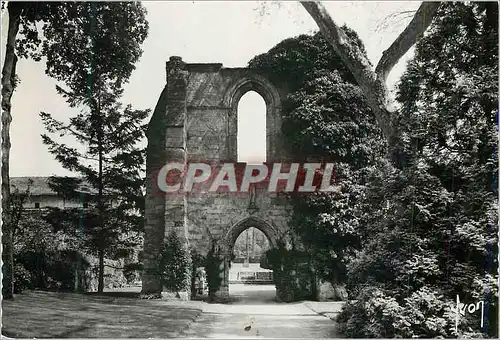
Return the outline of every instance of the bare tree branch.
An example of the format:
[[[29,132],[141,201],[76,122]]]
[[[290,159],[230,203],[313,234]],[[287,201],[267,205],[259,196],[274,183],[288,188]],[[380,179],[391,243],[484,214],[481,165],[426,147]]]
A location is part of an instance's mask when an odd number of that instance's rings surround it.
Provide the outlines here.
[[[378,124],[388,141],[390,149],[395,140],[395,133],[392,120],[394,109],[393,104],[389,97],[386,81],[387,75],[397,62],[417,41],[430,24],[440,2],[424,2],[417,11],[413,19],[403,32],[383,55],[375,71],[367,58],[334,21],[322,3],[318,2],[301,1],[302,5],[316,22],[321,32],[334,49],[353,75],[364,94],[370,107],[373,111]]]
[[[381,80],[385,82],[389,73],[403,55],[414,45],[427,29],[431,22],[441,2],[428,2],[424,1],[419,8],[406,28],[383,54],[375,70],[376,73]]]
[[[406,11],[401,11],[392,13],[388,15],[384,18],[378,21],[377,27],[375,28],[375,32],[379,32],[386,29],[392,24],[392,25],[396,25],[403,20],[405,20],[414,16],[416,12],[416,10],[408,10]]]

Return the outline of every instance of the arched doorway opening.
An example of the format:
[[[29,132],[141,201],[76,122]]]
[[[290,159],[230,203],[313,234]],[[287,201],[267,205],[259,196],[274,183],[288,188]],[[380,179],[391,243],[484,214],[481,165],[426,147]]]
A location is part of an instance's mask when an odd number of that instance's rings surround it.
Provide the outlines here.
[[[273,227],[266,222],[256,217],[249,217],[232,226],[226,235],[225,272],[223,286],[225,286],[228,296],[233,303],[242,303],[247,304],[269,302],[275,301],[276,296],[276,288],[273,279],[273,272],[264,259],[266,251],[276,247],[277,235]]]
[[[276,289],[273,280],[273,271],[269,266],[266,260],[266,251],[271,250],[271,245],[266,235],[261,231],[254,227],[249,227],[240,233],[234,244],[231,259],[229,273],[229,294],[232,300],[236,302],[266,302],[273,301],[276,296]]]
[[[238,102],[237,113],[237,161],[252,164],[260,164],[266,161],[266,154],[267,150],[266,141],[266,103],[261,95],[254,91],[250,90],[243,95]]]

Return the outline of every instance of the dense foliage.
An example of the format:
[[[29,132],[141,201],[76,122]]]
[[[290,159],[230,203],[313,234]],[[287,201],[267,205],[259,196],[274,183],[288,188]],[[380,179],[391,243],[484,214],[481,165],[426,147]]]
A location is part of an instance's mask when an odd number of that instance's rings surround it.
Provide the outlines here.
[[[82,69],[87,68],[89,77],[95,77],[102,80],[110,80],[110,85],[118,88],[127,81],[142,53],[141,45],[147,36],[149,27],[146,18],[146,9],[138,2],[118,2],[114,3],[98,2],[93,3],[71,2],[20,2],[17,6],[22,7],[20,31],[16,46],[18,56],[22,58],[30,58],[37,61],[46,58],[46,73],[53,78],[63,82],[75,92],[80,89],[84,89],[90,79],[82,75]],[[85,97],[88,93],[82,90],[80,97]]]
[[[266,252],[266,262],[273,271],[273,279],[277,289],[277,300],[285,302],[289,302],[301,300],[309,300],[314,299],[316,292],[316,284],[314,270],[311,266],[311,257],[308,252],[294,248],[289,249],[280,241],[278,247],[271,249]]]
[[[220,289],[222,283],[222,274],[224,269],[223,264],[223,260],[219,253],[218,253],[216,245],[214,244],[206,256],[204,260],[204,267],[206,272],[208,289],[209,298],[214,300],[216,292]]]
[[[340,187],[339,192],[327,193],[318,192],[312,195],[291,197],[294,207],[290,225],[300,239],[309,255],[307,261],[309,267],[313,266],[319,278],[334,283],[346,282],[346,264],[360,244],[359,235],[361,227],[356,207],[363,192],[364,178],[367,168],[374,165],[375,160],[383,154],[384,142],[371,111],[366,104],[362,93],[351,74],[320,33],[311,36],[305,35],[285,40],[265,54],[255,57],[248,65],[263,72],[278,84],[285,84],[290,92],[284,105],[283,120],[283,131],[288,142],[289,150],[297,162],[313,161],[334,163],[334,183]],[[351,39],[364,51],[364,47],[355,32],[344,26],[343,28]],[[295,292],[294,296],[306,295]],[[306,270],[306,276],[312,274]]]
[[[62,231],[56,231],[45,219],[44,213],[39,210],[27,210],[22,206],[29,200],[31,181],[24,192],[20,192],[17,187],[11,196],[13,222],[14,268],[14,289],[17,294],[27,289],[66,290],[64,291],[84,290],[88,288],[90,274],[88,270],[89,264],[81,253],[78,241]]]
[[[348,303],[338,319],[340,329],[347,337],[449,337],[485,334],[497,336],[498,294],[495,283],[499,276],[492,270],[498,266],[497,210],[498,196],[496,181],[497,168],[495,117],[498,107],[498,5],[491,3],[448,3],[441,6],[434,22],[416,48],[415,55],[401,80],[397,99],[401,103],[397,122],[404,166],[397,170],[384,155],[384,143],[358,88],[331,48],[317,35],[288,39],[250,62],[250,66],[265,71],[278,84],[285,84],[290,92],[284,111],[284,131],[292,151],[299,161],[318,159],[336,163],[335,182],[340,185],[340,192],[293,198],[294,213],[290,223],[304,245],[319,276],[332,282],[347,281],[351,298],[356,296],[356,302]],[[460,316],[456,333],[455,329],[457,294],[463,304],[485,302],[485,327],[480,331],[481,311]],[[355,34],[348,30],[352,40]]]
[[[148,29],[144,8],[138,3],[70,3],[58,9],[52,21],[58,24],[45,25],[41,53],[47,57],[47,74],[63,83],[55,87],[71,107],[82,108],[81,113],[69,119],[69,125],[56,120],[50,114],[41,112],[40,116],[48,134],[42,135],[43,141],[63,167],[82,176],[89,188],[85,200],[90,203],[85,212],[84,234],[86,249],[99,257],[99,278],[98,291],[103,292],[104,257],[125,257],[130,249],[141,242],[140,235],[144,210],[143,184],[144,150],[137,145],[145,136],[144,121],[150,110],[135,110],[129,105],[124,107],[120,101],[123,91],[122,87],[134,69],[134,64],[143,53],[140,47],[147,35]],[[53,189],[60,194],[76,199],[82,192],[78,183],[70,183],[70,179],[53,178]],[[77,211],[59,211],[54,208],[52,221],[64,220],[73,227]],[[80,148],[67,146],[64,142],[55,141],[51,135],[71,136],[80,144]],[[66,16],[75,17],[75,20],[67,20]]]
[[[315,78],[316,71],[329,70],[338,70],[343,80],[350,83],[355,83],[354,78],[345,65],[322,36],[318,33],[313,35],[301,35],[297,37],[284,40],[271,49],[266,53],[254,57],[249,63],[249,67],[256,69],[262,72],[272,80],[278,84],[286,84],[288,92],[292,93],[298,90],[308,81]],[[365,51],[364,46],[355,32],[344,25],[343,28],[346,33],[361,50]]]
[[[408,164],[401,172],[382,162],[370,172],[366,197],[359,209],[365,212],[362,220],[369,228],[362,243],[362,251],[348,267],[351,292],[358,300],[348,305],[338,319],[341,329],[348,337],[436,337],[477,336],[482,332],[490,336],[498,336],[498,306],[497,275],[498,241],[497,217],[498,193],[495,180],[498,169],[495,147],[496,139],[495,116],[498,109],[498,5],[491,3],[445,3],[441,8],[427,35],[417,44],[414,58],[409,64],[399,86],[398,100],[401,104],[399,126]],[[456,333],[457,294],[463,304],[485,302],[485,328],[480,327],[481,311],[460,316]]]
[[[79,106],[84,102],[89,102],[93,92],[118,93],[123,83],[127,81],[134,69],[134,65],[142,54],[141,45],[148,33],[148,24],[145,16],[146,12],[143,6],[136,2],[118,2],[114,3],[98,2],[87,3],[81,2],[42,2],[10,1],[7,5],[9,20],[6,55],[2,71],[7,77],[2,77],[2,136],[2,152],[4,156],[2,160],[2,187],[3,193],[2,200],[4,228],[5,233],[2,240],[5,251],[2,255],[4,262],[2,269],[4,274],[2,291],[5,298],[12,298],[12,283],[13,250],[8,211],[9,181],[8,168],[10,145],[8,141],[11,117],[11,98],[13,90],[19,82],[16,72],[17,58],[28,58],[32,60],[45,62],[47,74],[60,82],[61,86],[57,86],[57,91],[65,96],[71,106]]]

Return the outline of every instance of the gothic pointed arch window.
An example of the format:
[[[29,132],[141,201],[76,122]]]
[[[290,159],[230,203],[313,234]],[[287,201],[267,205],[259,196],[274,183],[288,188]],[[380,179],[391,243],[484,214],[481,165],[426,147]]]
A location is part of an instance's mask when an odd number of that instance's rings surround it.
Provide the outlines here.
[[[252,164],[260,164],[266,161],[266,154],[267,150],[266,141],[266,103],[261,95],[254,91],[247,91],[240,99],[238,103],[237,114],[238,118],[237,133],[237,161]]]

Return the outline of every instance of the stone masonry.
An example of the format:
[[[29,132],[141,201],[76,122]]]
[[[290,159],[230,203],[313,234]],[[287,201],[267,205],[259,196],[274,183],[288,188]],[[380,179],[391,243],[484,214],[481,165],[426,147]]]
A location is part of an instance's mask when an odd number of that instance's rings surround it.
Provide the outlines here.
[[[159,170],[166,162],[237,162],[237,109],[239,100],[246,92],[253,90],[262,96],[266,104],[266,128],[267,162],[288,161],[281,131],[281,103],[286,94],[282,87],[272,84],[265,76],[247,68],[225,68],[220,64],[185,64],[180,57],[172,57],[166,64],[167,80],[148,127],[146,219],[144,246],[144,267],[142,293],[147,294],[160,294],[162,289],[156,269],[159,254],[165,236],[174,229],[186,246],[202,255],[206,255],[211,248],[215,247],[224,259],[222,268],[223,282],[218,296],[228,297],[229,263],[235,241],[241,232],[250,227],[257,227],[268,237],[271,245],[275,247],[279,239],[286,240],[289,234],[287,222],[291,212],[284,198],[277,194],[268,194],[264,185],[255,186],[254,199],[250,200],[249,194],[219,193],[166,196],[158,187],[156,179]]]

